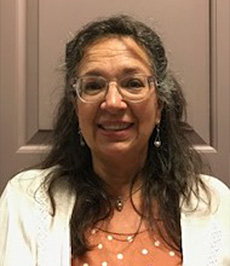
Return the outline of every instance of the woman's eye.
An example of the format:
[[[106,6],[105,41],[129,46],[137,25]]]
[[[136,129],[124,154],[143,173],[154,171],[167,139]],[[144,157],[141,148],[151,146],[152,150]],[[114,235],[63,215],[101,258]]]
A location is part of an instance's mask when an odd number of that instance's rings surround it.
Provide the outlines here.
[[[140,80],[135,78],[136,79],[130,79],[123,82],[122,87],[124,87],[130,89],[138,89],[144,87],[144,83]]]
[[[95,93],[100,91],[104,89],[104,85],[103,82],[97,81],[91,81],[89,82],[85,82],[83,86],[83,89],[84,93]]]

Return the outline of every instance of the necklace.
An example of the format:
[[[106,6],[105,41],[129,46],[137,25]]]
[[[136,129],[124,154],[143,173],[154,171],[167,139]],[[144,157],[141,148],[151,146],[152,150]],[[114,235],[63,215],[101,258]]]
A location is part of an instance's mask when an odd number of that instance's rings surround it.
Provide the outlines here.
[[[137,228],[136,232],[128,233],[113,232],[96,226],[94,230],[93,230],[93,234],[97,232],[95,230],[98,230],[107,234],[108,234],[107,239],[111,241],[112,240],[114,240],[122,242],[133,242],[133,241],[137,235],[146,231],[147,229],[140,230],[142,225],[143,219],[144,218],[140,217],[140,221]]]
[[[115,198],[114,203],[115,201],[115,207],[117,211],[121,212],[123,210],[124,204],[129,198],[130,198],[137,192],[142,188],[140,187],[138,188],[130,195],[124,199],[122,196],[117,196],[119,197]]]
[[[117,211],[121,212],[124,206],[124,198],[123,200],[121,196],[119,196],[115,201],[115,207]]]

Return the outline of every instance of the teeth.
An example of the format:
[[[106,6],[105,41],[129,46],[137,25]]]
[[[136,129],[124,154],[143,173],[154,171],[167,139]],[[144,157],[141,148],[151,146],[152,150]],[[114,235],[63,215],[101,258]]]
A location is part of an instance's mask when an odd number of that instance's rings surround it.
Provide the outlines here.
[[[102,128],[106,130],[112,130],[116,131],[125,129],[129,127],[130,127],[131,124],[127,124],[121,123],[123,124],[117,124],[105,125],[101,125]]]

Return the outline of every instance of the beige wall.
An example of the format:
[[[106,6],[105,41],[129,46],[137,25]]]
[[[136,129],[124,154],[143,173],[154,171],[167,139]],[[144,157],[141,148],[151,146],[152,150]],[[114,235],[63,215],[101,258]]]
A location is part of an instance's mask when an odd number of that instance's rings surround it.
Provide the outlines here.
[[[229,90],[230,85],[229,76],[230,69],[229,54],[229,13],[230,5],[228,0],[177,0],[171,1],[147,0],[137,1],[129,0],[125,1],[119,0],[115,1],[63,0],[48,1],[42,0],[0,0],[0,144],[0,192],[8,180],[15,172],[40,160],[47,147],[42,144],[45,130],[51,129],[51,119],[53,111],[62,89],[62,74],[60,70],[63,61],[64,47],[65,43],[80,26],[91,19],[109,14],[124,12],[132,15],[156,28],[165,43],[170,61],[170,65],[183,85],[188,102],[188,121],[194,128],[195,139],[194,144],[198,150],[203,152],[209,160],[215,175],[229,185]]]

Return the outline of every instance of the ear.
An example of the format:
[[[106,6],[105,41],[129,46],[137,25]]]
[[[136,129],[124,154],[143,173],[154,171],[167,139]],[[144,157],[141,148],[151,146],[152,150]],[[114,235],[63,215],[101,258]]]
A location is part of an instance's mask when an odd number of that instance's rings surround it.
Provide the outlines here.
[[[157,103],[156,114],[156,122],[155,120],[156,124],[159,124],[161,120],[161,114],[163,109],[163,105],[158,99]]]

